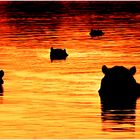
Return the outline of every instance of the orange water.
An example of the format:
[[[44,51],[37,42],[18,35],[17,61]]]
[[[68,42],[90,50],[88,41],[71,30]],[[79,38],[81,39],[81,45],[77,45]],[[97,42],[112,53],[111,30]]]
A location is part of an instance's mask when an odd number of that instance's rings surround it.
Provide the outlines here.
[[[117,65],[122,65],[129,68],[135,65],[137,69],[135,77],[138,82],[140,82],[140,32],[140,17],[139,13],[132,14],[131,12],[115,14],[110,13],[106,15],[102,14],[83,13],[73,14],[68,13],[56,14],[52,14],[51,16],[41,13],[41,16],[29,15],[25,17],[23,12],[19,13],[15,11],[9,12],[3,7],[0,14],[0,28],[1,32],[0,37],[0,68],[5,71],[4,82],[4,96],[0,98],[0,138],[140,138],[140,100],[137,101],[137,107],[135,115],[136,119],[132,120],[134,125],[123,122],[119,123],[111,121],[109,122],[103,122],[101,118],[100,99],[98,94],[98,90],[100,87],[100,83],[103,76],[101,68],[104,64],[110,67]],[[55,61],[51,64],[49,57],[50,47],[59,48],[65,48],[69,55],[66,61]],[[105,33],[104,36],[91,39],[89,33],[91,27],[102,29]],[[113,131],[113,127],[118,128],[119,131]],[[120,129],[124,127],[128,129]]]

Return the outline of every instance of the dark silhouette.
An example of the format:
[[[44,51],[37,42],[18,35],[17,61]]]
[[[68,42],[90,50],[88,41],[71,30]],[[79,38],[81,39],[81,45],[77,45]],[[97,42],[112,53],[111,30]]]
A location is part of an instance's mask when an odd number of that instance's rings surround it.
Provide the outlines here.
[[[136,72],[136,67],[134,66],[129,69],[126,68],[122,66],[115,66],[111,68],[107,68],[105,65],[102,67],[102,71],[105,75],[101,82],[101,86],[99,90],[99,94],[101,102],[102,115],[102,119],[103,125],[104,123],[109,121],[108,125],[109,124],[117,124],[117,127],[113,127],[110,125],[109,127],[111,128],[107,128],[104,124],[103,126],[104,131],[105,130],[116,131],[134,131],[135,129],[134,124],[135,126],[135,117],[136,101],[137,99],[140,95],[140,84],[137,83],[133,76]],[[127,124],[127,127],[122,128],[122,124]]]
[[[50,58],[52,61],[55,60],[65,60],[68,55],[65,49],[64,50],[60,49],[53,49],[53,47],[51,47]]]
[[[104,32],[103,31],[98,29],[99,30],[95,30],[91,29],[90,33],[89,33],[91,37],[102,36],[104,35]]]
[[[0,96],[4,95],[3,94],[3,86],[2,85],[4,82],[2,78],[4,75],[4,71],[2,70],[0,70]]]
[[[136,68],[135,66],[129,69],[126,68],[122,66],[115,66],[112,68],[108,68],[104,65],[102,68],[102,71],[105,75],[101,82],[101,86],[99,91],[99,95],[101,100],[101,104],[102,104],[104,109],[128,109],[126,108],[130,109],[130,108],[134,109],[135,107],[137,98],[140,96],[140,84],[137,83],[133,76],[136,72]]]

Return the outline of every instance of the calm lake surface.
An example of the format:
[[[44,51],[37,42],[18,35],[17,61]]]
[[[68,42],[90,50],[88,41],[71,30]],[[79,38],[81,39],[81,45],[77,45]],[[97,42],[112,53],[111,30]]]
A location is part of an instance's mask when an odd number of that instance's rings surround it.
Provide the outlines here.
[[[101,70],[103,64],[109,67],[117,65],[122,65],[129,68],[135,65],[137,69],[135,79],[140,83],[140,14],[138,9],[140,8],[140,2],[65,2],[0,2],[0,62],[0,68],[5,71],[4,80],[4,96],[0,98],[0,138],[67,138],[125,138],[140,138],[140,99],[137,100],[137,106],[134,114],[127,114],[127,119],[115,119],[111,118],[106,120],[102,119],[100,100],[98,93],[100,86],[101,80],[104,76]],[[66,49],[69,55],[65,61],[55,61],[51,62],[49,56],[51,47]],[[101,37],[96,37],[92,39],[89,34],[91,28],[100,29],[104,31],[105,35]]]

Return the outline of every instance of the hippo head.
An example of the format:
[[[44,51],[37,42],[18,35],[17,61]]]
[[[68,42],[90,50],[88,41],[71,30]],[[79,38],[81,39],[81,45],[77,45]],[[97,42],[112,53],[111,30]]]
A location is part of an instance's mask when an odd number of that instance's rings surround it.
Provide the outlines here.
[[[136,81],[133,76],[136,72],[136,67],[134,66],[129,69],[126,68],[122,66],[115,66],[111,68],[106,68],[108,67],[104,65],[102,68],[102,72],[104,73],[104,76],[101,82],[101,86],[99,92],[99,96],[100,94],[101,101],[108,103],[115,103],[117,104],[129,102],[131,100],[135,101],[136,97],[136,92],[135,94],[137,84]]]
[[[4,71],[2,70],[0,70],[0,84],[3,84],[3,79],[2,78],[4,75]]]
[[[4,71],[2,70],[0,70],[0,77],[1,79],[4,75]]]

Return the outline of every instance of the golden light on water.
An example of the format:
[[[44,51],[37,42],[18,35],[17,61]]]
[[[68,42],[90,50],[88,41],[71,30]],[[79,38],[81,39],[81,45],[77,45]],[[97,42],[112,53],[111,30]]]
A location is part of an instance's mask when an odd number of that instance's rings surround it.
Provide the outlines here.
[[[32,12],[33,6],[31,11],[27,8],[25,12],[22,3],[19,11],[14,9],[17,5],[12,6],[10,10],[3,7],[0,13],[0,27],[1,31],[0,40],[0,67],[5,71],[4,80],[4,96],[0,98],[0,125],[1,123],[0,132],[1,138],[66,138],[92,138],[139,138],[139,134],[140,128],[139,124],[140,120],[139,112],[140,108],[139,105],[140,101],[138,98],[134,124],[136,125],[127,124],[124,120],[119,123],[112,121],[102,122],[100,99],[98,93],[100,86],[102,77],[104,76],[101,69],[103,64],[111,67],[118,65],[122,65],[128,68],[130,68],[135,65],[137,69],[137,71],[135,75],[136,81],[140,82],[139,47],[139,12],[133,14],[130,12],[115,14],[117,13],[100,13],[98,5],[94,6],[93,13],[91,9],[92,4],[85,3],[82,10],[79,13],[78,8],[82,8],[81,3],[75,10],[71,11],[71,4],[66,2],[61,3],[67,7],[61,7],[63,13],[55,12],[50,7],[49,12]],[[65,61],[50,61],[50,47],[66,49],[66,50],[69,55]],[[92,27],[101,29],[105,32],[105,36],[92,38],[89,36],[89,32]],[[55,11],[60,6],[56,7]],[[114,129],[119,131],[114,132]],[[37,10],[44,10],[41,8]],[[66,12],[68,10],[71,12]]]

